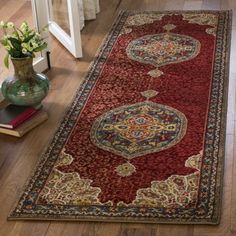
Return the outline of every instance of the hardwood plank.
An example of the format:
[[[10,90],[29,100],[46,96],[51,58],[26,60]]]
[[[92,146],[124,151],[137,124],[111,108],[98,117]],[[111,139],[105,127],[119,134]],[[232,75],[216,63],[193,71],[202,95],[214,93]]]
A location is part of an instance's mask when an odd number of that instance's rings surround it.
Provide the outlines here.
[[[53,0],[52,3],[52,10],[53,20],[60,25],[62,29],[70,35],[69,22],[68,10],[67,5],[67,1],[55,0]]]
[[[233,0],[221,0],[221,9],[229,9],[236,10],[236,2]]]
[[[158,233],[159,233],[158,235],[164,236],[175,235],[188,236],[192,236],[193,234],[194,226],[192,225],[159,225],[159,229]]]
[[[95,223],[94,227],[95,235],[98,236],[117,236],[124,235],[121,233],[123,224],[121,223],[122,224],[116,223]]]
[[[175,0],[174,2],[171,0],[163,0],[165,1],[160,1],[160,10],[183,10],[184,5],[185,1],[183,0]]]
[[[127,227],[123,228],[122,229],[119,235],[126,236],[155,236],[157,232],[156,228],[152,227],[148,228],[134,228],[132,227],[126,228]]]
[[[212,9],[216,10],[220,10],[221,8],[221,0],[203,0],[203,3],[202,8],[208,10],[212,10]]]
[[[14,16],[16,11],[22,7],[26,2],[26,1],[22,0],[24,1],[12,0],[1,0],[0,9],[1,20],[3,20],[5,21],[9,19],[9,17]]]
[[[232,73],[236,73],[236,65],[235,67],[236,60],[236,46],[234,42],[236,41],[236,29],[234,29],[232,30],[231,43],[231,48],[230,63],[230,72]]]
[[[227,123],[226,134],[234,134],[234,130],[235,116],[235,111],[236,107],[235,100],[236,96],[235,98],[236,80],[236,74],[232,73],[231,72],[229,79],[228,99]]]
[[[234,158],[233,167],[233,174],[232,178],[233,178],[232,182],[232,186],[231,201],[231,227],[230,227],[232,234],[233,232],[236,236],[236,185],[235,187],[236,179],[236,149],[235,147],[236,143],[236,139],[235,137],[234,143],[234,147],[233,154]],[[236,131],[236,126],[234,130]]]
[[[6,235],[9,236],[16,236],[16,232],[17,232],[17,236],[40,236],[44,235],[47,231],[49,226],[49,223],[47,222],[16,222],[10,233],[9,231]]]
[[[50,236],[56,236],[54,235],[61,236],[65,235],[72,236],[82,236],[86,235],[87,236],[91,236],[95,235],[94,227],[94,223],[90,223],[84,222],[86,223],[76,222],[71,222],[73,223],[68,222],[66,223],[52,223],[48,231],[45,235]]]
[[[202,9],[203,1],[198,1],[194,0],[196,1],[185,1],[183,9],[186,10],[200,10]]]
[[[41,132],[45,132],[45,129],[49,129],[49,122],[45,121],[44,126],[40,126],[27,135],[29,139],[27,143],[25,142],[26,138],[22,138],[21,140],[11,139],[7,140],[17,141],[18,143],[15,142],[16,153],[9,144],[8,148],[8,154],[1,155],[1,157],[5,156],[6,158],[1,166],[0,177],[1,186],[0,187],[0,191],[5,193],[0,195],[1,212],[0,217],[0,235],[7,235],[14,227],[22,229],[23,225],[19,227],[17,224],[22,224],[18,222],[7,222],[6,219],[10,211],[14,205],[19,196],[28,177],[32,171],[35,167],[39,156],[47,142],[47,139],[43,140],[37,138],[44,134]],[[45,225],[41,225],[41,230],[43,231],[48,227],[47,222]],[[3,150],[2,145],[0,149],[4,153],[5,146]],[[28,144],[32,148],[29,151]],[[22,157],[21,153],[25,153]],[[9,154],[9,150],[13,150],[10,152]],[[34,223],[38,225],[38,222]],[[14,236],[14,230],[13,233]]]
[[[147,4],[145,4],[145,0],[144,2],[139,0],[136,1],[130,0],[123,1],[125,0],[121,1],[120,6],[119,4],[119,8],[116,9],[118,10],[122,9],[125,10],[123,9],[128,10],[145,10],[145,6],[146,8]]]

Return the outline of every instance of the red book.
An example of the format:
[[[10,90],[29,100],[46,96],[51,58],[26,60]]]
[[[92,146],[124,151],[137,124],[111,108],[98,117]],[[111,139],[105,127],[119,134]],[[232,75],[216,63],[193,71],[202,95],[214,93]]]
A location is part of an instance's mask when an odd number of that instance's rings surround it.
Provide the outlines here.
[[[31,106],[17,106],[11,104],[0,110],[0,127],[2,127],[12,129],[16,128],[18,126],[23,123],[31,117],[38,112],[38,109]]]

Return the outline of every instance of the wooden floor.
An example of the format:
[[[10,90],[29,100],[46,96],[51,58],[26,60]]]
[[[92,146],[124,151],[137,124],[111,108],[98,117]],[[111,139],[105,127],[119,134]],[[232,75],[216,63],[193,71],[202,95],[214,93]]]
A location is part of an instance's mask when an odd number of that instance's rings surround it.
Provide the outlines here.
[[[67,1],[57,0],[52,0],[51,9],[51,16],[50,16],[54,21],[58,23],[61,28],[68,34],[70,35],[69,22],[68,9],[67,5]]]
[[[235,127],[234,129],[235,119],[236,51],[236,0],[121,0],[100,0],[101,4],[101,13],[99,13],[96,21],[92,21],[88,23],[82,33],[84,55],[83,59],[79,60],[74,59],[54,38],[52,41],[52,68],[47,74],[51,81],[51,89],[49,94],[44,103],[45,108],[50,115],[49,120],[45,123],[31,132],[23,138],[19,139],[0,135],[0,236],[118,236],[210,236],[231,236],[236,235],[236,160]],[[233,9],[234,17],[231,62],[227,127],[224,184],[224,188],[222,214],[222,219],[220,225],[216,226],[192,225],[175,225],[112,223],[91,223],[69,222],[36,222],[12,221],[8,222],[6,218],[19,196],[27,179],[35,167],[40,155],[48,143],[71,101],[75,93],[87,71],[90,63],[93,59],[96,51],[110,27],[116,15],[122,9],[161,10],[214,9]],[[15,20],[22,19],[26,15],[28,1],[24,0],[0,0],[0,18]],[[2,72],[2,64],[1,66],[0,80],[4,78],[6,72]]]

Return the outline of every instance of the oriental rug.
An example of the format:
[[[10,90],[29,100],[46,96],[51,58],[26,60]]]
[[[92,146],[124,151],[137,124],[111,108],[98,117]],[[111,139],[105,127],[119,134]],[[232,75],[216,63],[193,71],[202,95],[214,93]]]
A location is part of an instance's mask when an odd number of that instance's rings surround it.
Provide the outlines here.
[[[196,11],[152,12],[121,12],[90,69],[71,106],[47,150],[43,155],[33,176],[28,183],[9,219],[28,219],[102,221],[164,223],[219,224],[221,199],[224,151],[227,90],[231,20],[231,13],[227,11]]]

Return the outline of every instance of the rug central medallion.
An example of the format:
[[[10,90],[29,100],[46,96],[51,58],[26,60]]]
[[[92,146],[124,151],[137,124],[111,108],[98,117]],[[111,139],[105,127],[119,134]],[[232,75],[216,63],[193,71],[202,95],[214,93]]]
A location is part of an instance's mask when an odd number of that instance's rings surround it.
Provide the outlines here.
[[[185,35],[170,33],[169,31],[177,27],[172,24],[168,24],[163,27],[168,32],[152,35],[146,35],[137,39],[131,41],[127,47],[126,52],[129,58],[133,60],[138,61],[142,63],[154,65],[157,68],[149,72],[148,74],[153,77],[158,77],[164,73],[158,69],[158,67],[169,64],[183,62],[191,59],[198,55],[200,48],[200,42],[192,37]]]
[[[95,145],[104,150],[112,152],[126,158],[128,160],[138,156],[163,150],[168,148],[174,145],[181,140],[185,133],[187,121],[185,115],[179,111],[171,107],[149,101],[150,97],[154,96],[158,93],[153,90],[149,90],[142,93],[147,99],[146,101],[126,106],[122,106],[105,113],[96,119],[91,130],[91,139]]]

